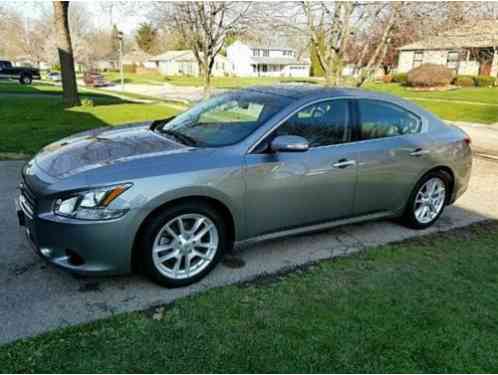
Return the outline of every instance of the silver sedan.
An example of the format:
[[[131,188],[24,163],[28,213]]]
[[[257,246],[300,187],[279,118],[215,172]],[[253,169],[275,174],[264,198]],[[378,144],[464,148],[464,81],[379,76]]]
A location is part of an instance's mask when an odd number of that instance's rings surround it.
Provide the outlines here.
[[[395,218],[415,229],[427,228],[436,221],[446,207],[463,194],[468,185],[472,162],[470,140],[466,134],[413,104],[399,98],[353,89],[277,86],[251,88],[220,95],[203,102],[174,118],[144,124],[98,129],[73,136],[47,146],[23,168],[18,205],[19,222],[25,226],[28,239],[38,254],[53,264],[77,273],[114,274],[141,270],[163,286],[186,286],[204,277],[235,244],[249,240],[259,240],[323,229],[338,225],[376,219]]]

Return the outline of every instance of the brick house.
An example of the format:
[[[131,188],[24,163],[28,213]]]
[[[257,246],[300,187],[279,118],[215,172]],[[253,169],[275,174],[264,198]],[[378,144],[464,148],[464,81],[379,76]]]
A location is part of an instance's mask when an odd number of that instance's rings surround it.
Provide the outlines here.
[[[397,73],[405,73],[418,66],[425,63],[444,65],[461,75],[490,75],[496,77],[498,73],[498,20],[482,20],[471,24],[433,36],[399,48]]]

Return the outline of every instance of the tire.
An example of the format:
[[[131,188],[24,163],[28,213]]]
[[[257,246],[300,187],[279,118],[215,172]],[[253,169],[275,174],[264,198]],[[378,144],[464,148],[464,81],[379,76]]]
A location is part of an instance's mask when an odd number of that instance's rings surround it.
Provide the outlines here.
[[[154,282],[167,287],[177,287],[186,286],[198,281],[207,275],[218,263],[227,249],[229,244],[226,225],[221,214],[210,205],[203,202],[193,202],[182,203],[166,209],[158,214],[147,222],[139,243],[142,259],[143,270]],[[180,220],[184,227],[190,233],[180,236]],[[197,237],[208,228],[212,228],[208,232],[195,242]],[[194,225],[202,218],[202,225],[195,230]],[[161,263],[160,258],[170,258]],[[187,262],[191,265],[187,269]],[[162,247],[166,250],[158,250]],[[179,261],[178,269],[175,269]]]
[[[451,176],[446,172],[438,170],[438,171],[429,172],[420,179],[415,186],[410,196],[401,222],[408,227],[414,229],[424,229],[434,224],[442,214],[449,199],[451,182]],[[437,199],[433,198],[431,203],[427,202],[421,203],[420,200],[428,200],[430,199],[421,197],[428,193],[426,188],[434,181],[439,185],[444,186],[444,196]],[[426,207],[426,215],[421,215],[424,211],[424,204]],[[436,193],[428,195],[431,197],[437,197]],[[437,205],[433,203],[437,201]],[[442,191],[440,189],[436,191]]]
[[[20,78],[20,83],[23,84],[28,85],[32,83],[32,77],[28,75],[22,75]]]

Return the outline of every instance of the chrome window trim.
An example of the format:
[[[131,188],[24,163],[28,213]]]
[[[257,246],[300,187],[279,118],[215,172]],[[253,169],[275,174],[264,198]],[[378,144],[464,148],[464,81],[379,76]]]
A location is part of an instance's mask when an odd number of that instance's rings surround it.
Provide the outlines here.
[[[280,126],[282,125],[291,117],[308,106],[327,101],[340,100],[368,100],[380,102],[395,106],[413,115],[419,119],[421,126],[419,132],[415,133],[376,138],[361,140],[350,141],[348,142],[329,145],[310,147],[309,150],[349,145],[368,142],[373,142],[388,139],[394,139],[400,137],[414,136],[426,133],[427,131],[427,120],[414,112],[401,105],[385,100],[376,98],[345,96],[339,96],[341,97],[326,98],[322,98],[306,103],[288,115],[282,120],[268,130],[246,151],[246,155],[252,153],[267,136]],[[358,116],[359,114],[359,108],[358,110]]]

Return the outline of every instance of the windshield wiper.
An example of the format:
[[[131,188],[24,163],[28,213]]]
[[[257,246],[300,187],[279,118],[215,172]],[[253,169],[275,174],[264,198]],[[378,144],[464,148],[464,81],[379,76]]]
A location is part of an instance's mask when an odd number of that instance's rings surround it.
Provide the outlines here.
[[[159,132],[165,135],[170,136],[174,138],[181,143],[190,146],[195,146],[199,145],[199,142],[195,139],[189,136],[184,134],[177,131],[165,129],[158,129]]]

